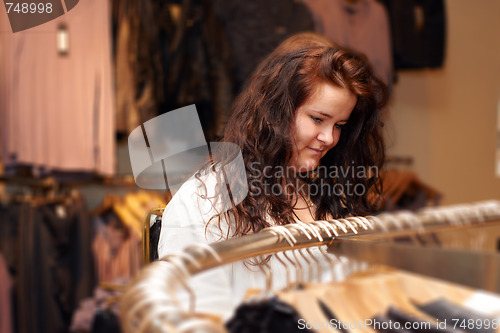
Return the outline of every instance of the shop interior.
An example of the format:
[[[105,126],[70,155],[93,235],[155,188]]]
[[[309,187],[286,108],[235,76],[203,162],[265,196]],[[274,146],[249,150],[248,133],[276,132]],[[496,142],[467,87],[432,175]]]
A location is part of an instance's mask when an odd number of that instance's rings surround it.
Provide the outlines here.
[[[13,16],[0,8],[0,333],[71,332],[221,332],[384,331],[375,327],[334,327],[319,324],[336,318],[343,322],[425,320],[438,327],[444,321],[461,332],[500,332],[500,200],[500,38],[500,1],[432,0],[275,0],[271,1],[187,0],[83,0],[61,1],[63,14],[39,25],[15,29]],[[389,86],[390,100],[383,114],[387,161],[382,173],[385,203],[376,217],[353,217],[329,226],[318,222],[315,227],[289,226],[212,247],[191,247],[181,256],[159,259],[156,246],[162,210],[172,198],[167,182],[147,187],[138,185],[135,163],[130,144],[131,133],[142,133],[148,121],[173,110],[195,104],[206,143],[220,140],[234,100],[259,62],[286,38],[301,31],[314,31],[366,55],[376,73]],[[262,281],[230,319],[196,308],[202,300],[188,285],[193,275],[244,259],[261,262]],[[286,288],[274,289],[276,277],[263,256],[274,254],[286,269]],[[255,326],[254,315],[269,326]],[[319,261],[310,251],[320,251]],[[185,300],[182,306],[171,300]]]

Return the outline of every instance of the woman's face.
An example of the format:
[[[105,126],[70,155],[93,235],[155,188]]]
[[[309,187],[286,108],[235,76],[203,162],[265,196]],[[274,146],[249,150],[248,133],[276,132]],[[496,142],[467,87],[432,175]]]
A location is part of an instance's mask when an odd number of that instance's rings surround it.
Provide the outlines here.
[[[348,121],[352,111],[356,105],[357,97],[348,90],[331,84],[323,83],[318,85],[316,90],[304,104],[297,109],[292,140],[294,144],[294,148],[290,166],[294,168],[296,172],[304,172],[314,170],[319,164],[321,158],[332,148],[338,143],[341,134],[342,128]]]

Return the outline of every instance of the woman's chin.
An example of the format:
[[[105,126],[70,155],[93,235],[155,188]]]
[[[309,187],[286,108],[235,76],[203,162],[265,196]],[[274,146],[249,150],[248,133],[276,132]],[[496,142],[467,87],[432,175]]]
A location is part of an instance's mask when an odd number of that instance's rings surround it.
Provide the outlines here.
[[[297,173],[304,173],[309,172],[314,170],[318,167],[319,163],[320,162],[312,161],[308,161],[306,162],[294,165],[293,167],[299,172]]]

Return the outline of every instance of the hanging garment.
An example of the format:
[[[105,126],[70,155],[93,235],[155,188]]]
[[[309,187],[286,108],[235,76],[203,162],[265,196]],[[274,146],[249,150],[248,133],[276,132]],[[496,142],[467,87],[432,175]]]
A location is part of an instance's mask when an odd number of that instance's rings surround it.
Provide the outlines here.
[[[93,296],[85,299],[80,302],[78,309],[74,312],[69,330],[71,332],[108,332],[107,329],[111,332],[119,332],[119,324],[117,320],[119,313],[119,306],[116,302],[112,304],[108,301],[111,299],[117,299],[124,292],[117,290],[106,290],[101,287],[96,287],[93,292]],[[113,286],[122,286],[123,290],[130,281],[127,279],[118,279],[111,282]]]
[[[0,333],[13,333],[12,320],[12,303],[11,292],[13,287],[11,278],[9,273],[8,268],[2,255],[0,250]]]
[[[308,327],[313,329],[319,333],[329,333],[333,332],[348,333],[348,329],[333,312],[331,308],[315,295],[310,293],[307,289],[293,289],[289,290],[275,291],[280,300],[294,307],[301,317],[298,323],[301,327]]]
[[[140,269],[141,263],[141,240],[131,229],[126,227],[114,213],[106,213],[103,219],[98,218],[94,219],[96,234],[92,242],[92,249],[96,265],[98,280],[100,282],[108,282],[118,278],[126,278],[134,276]]]
[[[226,326],[229,332],[234,333],[261,333],[282,332],[286,333],[307,331],[314,332],[313,330],[307,328],[304,323],[302,328],[300,324],[301,317],[293,307],[275,297],[263,302],[253,303],[244,303],[238,307],[234,316],[227,322]]]
[[[159,258],[158,251],[158,244],[160,236],[161,230],[161,221],[159,218],[158,220],[154,222],[150,229],[150,251],[149,255],[151,261],[156,260]]]
[[[27,201],[22,203],[11,203],[5,206],[0,206],[0,247],[10,271],[13,272],[13,277],[14,284],[13,297],[15,301],[15,306],[13,310],[14,316],[14,332],[24,333],[35,332],[31,327],[33,322],[31,314],[28,309],[31,294],[24,288],[35,274],[25,271],[29,270],[33,263],[30,253],[31,253],[32,242],[30,236],[32,230],[33,208]]]
[[[184,0],[182,4],[180,21],[176,23],[175,33],[170,42],[167,63],[163,66],[167,69],[164,73],[166,94],[165,101],[161,108],[162,113],[174,110],[195,103],[206,138],[210,141],[223,134],[223,129],[228,119],[234,92],[232,72],[234,62],[231,53],[230,47],[220,22],[208,0]]]
[[[120,17],[117,23],[116,51],[115,59],[116,75],[116,128],[117,132],[129,133],[134,129],[141,124],[139,111],[137,107],[135,99],[137,95],[133,69],[131,67],[131,61],[132,55],[130,50],[131,38],[131,28],[130,17]]]
[[[7,15],[3,10],[0,14],[0,44],[6,45],[0,63],[0,141],[4,146],[2,159],[6,168],[21,164],[33,166],[35,173],[44,173],[52,170],[94,172],[105,175],[113,175],[115,167],[114,120],[114,105],[112,89],[110,23],[109,2],[100,0],[86,0],[61,17],[36,27],[16,33],[6,29]],[[63,53],[58,44],[58,33],[63,32],[67,33],[69,49]]]
[[[396,69],[437,68],[443,66],[445,54],[446,32],[446,20],[444,0],[379,0],[387,9],[390,20],[393,48],[394,65]]]
[[[463,302],[464,307],[489,317],[495,317],[500,323],[500,297],[496,294],[488,292],[482,290],[478,290],[470,296],[465,302]]]
[[[114,313],[109,310],[101,309],[96,312],[92,326],[90,332],[93,333],[122,333],[121,328],[118,316]]]
[[[452,303],[444,299],[439,299],[433,302],[417,307],[422,311],[442,321],[445,320],[451,325],[455,325],[460,328],[472,333],[492,333],[497,331],[491,327],[485,328],[485,323],[487,322],[492,323],[493,318],[489,318]],[[482,324],[477,325],[478,321]],[[471,322],[475,324],[470,325]]]
[[[0,203],[0,252],[2,255],[9,270],[15,271],[20,262],[19,253],[19,243],[18,239],[19,235],[19,228],[22,221],[23,213],[30,209],[29,203],[10,203],[6,204]]]
[[[389,20],[385,8],[375,0],[362,0],[352,3],[342,0],[304,0],[314,14],[316,31],[324,35],[334,42],[342,46],[353,49],[366,55],[377,76],[379,76],[390,87],[393,77],[392,52],[390,33]]]
[[[170,23],[167,15],[158,16],[163,12],[162,8],[167,7],[166,3],[162,3],[152,0],[128,0],[124,1],[112,0],[113,23],[115,28],[114,45],[114,64],[116,100],[116,132],[127,136],[133,130],[142,123],[155,117],[158,113],[158,108],[163,99],[163,70],[161,62],[162,52],[162,42],[160,38],[160,28]]]
[[[32,258],[31,267],[24,267],[24,273],[31,274],[26,285],[19,286],[27,291],[29,300],[30,318],[33,326],[31,332],[66,332],[69,326],[72,314],[80,300],[90,295],[95,285],[95,281],[92,258],[90,250],[91,232],[89,221],[83,209],[81,201],[73,201],[71,205],[65,206],[59,204],[42,206],[34,212],[31,227],[32,234],[25,235],[33,243],[28,245],[32,253],[24,253]]]
[[[314,22],[311,14],[307,7],[299,1],[283,0],[268,1],[264,0],[243,1],[225,0],[213,0],[217,15],[221,20],[225,31],[228,36],[236,65],[236,82],[235,86],[236,92],[240,91],[244,83],[262,60],[269,54],[284,40],[294,34],[305,31],[314,31]]]
[[[418,318],[403,311],[395,307],[391,306],[388,310],[387,315],[388,318],[401,324],[402,328],[409,324],[410,330],[412,332],[418,332],[439,333],[437,332],[446,333],[464,333],[463,331],[455,329],[449,325],[443,328],[437,327],[435,323],[428,322],[427,326],[423,328],[424,319]]]
[[[392,324],[391,319],[388,317],[384,315],[378,315],[373,318],[373,327],[377,332],[382,333],[411,333],[411,331],[403,329],[404,328],[395,328]]]
[[[318,301],[320,308],[328,319],[329,319],[330,322],[333,322],[338,321],[338,318],[332,311],[323,301],[319,300]],[[342,325],[339,325],[338,330],[339,332],[344,333],[349,333],[349,330]]]
[[[85,299],[81,301],[79,306],[77,310],[73,314],[70,328],[70,332],[85,332],[90,331],[94,315],[96,309],[94,300],[89,298],[90,299]]]
[[[71,315],[80,300],[90,295],[95,284],[92,258],[90,254],[90,243],[91,231],[82,200],[73,199],[69,205],[55,204],[36,206],[28,201],[24,203],[12,203],[6,207],[0,207],[0,249],[5,255],[14,283],[13,297],[15,300],[13,310],[15,332],[23,333],[44,332],[67,332]]]

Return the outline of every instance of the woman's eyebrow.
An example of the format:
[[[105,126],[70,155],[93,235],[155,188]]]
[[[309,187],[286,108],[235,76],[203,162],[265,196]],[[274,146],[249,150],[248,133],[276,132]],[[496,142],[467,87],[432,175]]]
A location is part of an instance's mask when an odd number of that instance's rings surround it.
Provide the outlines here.
[[[314,110],[313,111],[315,112],[322,115],[327,118],[332,118],[332,116],[326,113],[320,111]],[[348,122],[348,118],[347,120],[340,120],[337,122],[342,123],[344,122],[344,123]]]
[[[331,115],[328,114],[320,111],[314,110],[313,111],[327,118],[331,118]]]

